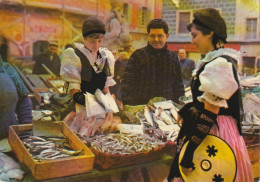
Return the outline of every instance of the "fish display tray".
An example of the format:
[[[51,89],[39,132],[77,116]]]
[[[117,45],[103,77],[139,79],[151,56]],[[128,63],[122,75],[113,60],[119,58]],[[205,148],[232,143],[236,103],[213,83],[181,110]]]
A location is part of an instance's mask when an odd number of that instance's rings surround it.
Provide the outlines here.
[[[91,147],[91,151],[95,154],[95,168],[100,169],[98,170],[103,170],[121,167],[137,164],[146,163],[146,162],[150,162],[161,159],[165,151],[164,150],[166,144],[164,145],[159,147],[155,149],[148,152],[137,153],[131,154],[111,154],[98,151],[95,149]]]
[[[32,172],[33,177],[35,181],[43,180],[72,175],[84,173],[88,172],[92,170],[94,165],[94,155],[88,147],[72,132],[66,124],[62,122],[62,132],[68,139],[71,147],[75,150],[82,150],[83,155],[66,158],[49,160],[38,162],[33,159],[30,154],[26,149],[22,142],[19,138],[18,135],[24,132],[32,130],[32,124],[16,125],[10,126],[9,135],[9,142],[16,156],[19,161],[25,163]]]
[[[54,84],[53,85],[53,81],[60,81],[61,83],[64,82],[65,83],[61,77],[56,77],[58,78],[48,78],[46,79],[46,83],[49,88],[53,88],[57,93],[63,93],[63,91],[61,91],[61,87],[62,89],[64,85],[58,85],[58,86]]]

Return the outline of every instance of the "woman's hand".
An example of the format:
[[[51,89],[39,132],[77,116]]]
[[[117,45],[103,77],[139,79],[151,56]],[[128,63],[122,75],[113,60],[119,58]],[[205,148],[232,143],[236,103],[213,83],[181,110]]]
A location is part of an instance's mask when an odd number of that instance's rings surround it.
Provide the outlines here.
[[[183,118],[178,114],[177,113],[177,117],[176,121],[179,127],[181,127],[181,126],[183,123]]]
[[[70,91],[70,95],[72,99],[73,97],[73,95],[78,92],[80,92],[80,90],[76,89],[71,89]]]
[[[103,90],[103,93],[106,94],[110,92],[109,89],[109,87],[105,87]]]
[[[193,169],[191,168],[186,168],[181,166],[183,174],[186,176],[187,176],[191,173]]]
[[[220,109],[220,107],[212,104],[206,101],[205,100],[204,107],[205,109],[215,114],[218,114]]]

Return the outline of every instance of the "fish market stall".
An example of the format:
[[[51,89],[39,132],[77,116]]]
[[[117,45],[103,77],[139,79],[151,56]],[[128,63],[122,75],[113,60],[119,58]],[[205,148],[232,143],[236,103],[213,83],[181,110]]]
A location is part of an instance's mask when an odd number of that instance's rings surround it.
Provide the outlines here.
[[[125,110],[113,113],[111,112],[106,112],[104,117],[97,115],[90,116],[85,112],[75,113],[71,113],[64,118],[65,122],[91,150],[95,155],[95,168],[99,170],[108,170],[116,168],[123,168],[130,165],[139,165],[159,160],[166,154],[174,155],[176,145],[175,142],[180,128],[177,124],[175,119],[177,116],[177,109],[172,101],[163,99],[153,99],[146,105],[130,106],[126,106]],[[101,103],[103,99],[99,98],[99,103]],[[109,109],[109,103],[105,106]],[[94,99],[98,99],[95,96]]]
[[[175,142],[179,132],[180,128],[176,122],[177,112],[181,106],[171,101],[161,98],[156,98],[152,99],[145,105],[129,106],[125,106],[124,110],[116,111],[109,99],[99,93],[99,95],[88,95],[88,102],[96,102],[86,107],[91,110],[88,110],[77,113],[71,112],[65,117],[62,126],[71,134],[63,134],[67,137],[71,147],[65,148],[58,148],[54,140],[44,137],[36,138],[21,131],[26,131],[33,126],[20,126],[11,132],[14,137],[9,140],[18,159],[27,165],[22,169],[26,172],[22,181],[38,180],[50,181],[82,181],[86,180],[97,181],[122,181],[131,180],[136,181],[140,180],[149,181],[152,175],[152,181],[156,180],[161,181],[167,177],[175,152],[176,146]],[[245,139],[253,168],[254,177],[259,177],[259,160],[260,156],[255,154],[259,152],[259,98],[252,93],[243,97],[243,101],[245,112],[245,119],[242,123],[243,135]],[[91,158],[91,164],[92,168],[85,171],[80,171],[76,166],[70,167],[67,165],[73,165],[69,161],[77,161],[81,164],[81,159],[84,155]],[[46,166],[53,170],[47,177],[43,177],[47,172]],[[91,154],[83,154],[82,152],[85,147]],[[95,107],[95,112],[87,107]],[[81,143],[79,147],[75,147],[75,143]],[[42,172],[39,171],[41,165],[43,166]],[[54,145],[56,150],[50,149]],[[83,164],[82,169],[87,168]],[[74,168],[76,170],[68,170],[68,169]]]

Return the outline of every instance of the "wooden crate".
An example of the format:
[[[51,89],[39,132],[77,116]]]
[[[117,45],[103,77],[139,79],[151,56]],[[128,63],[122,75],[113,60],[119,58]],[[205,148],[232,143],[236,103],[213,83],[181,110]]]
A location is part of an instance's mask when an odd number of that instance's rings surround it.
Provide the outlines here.
[[[248,145],[247,148],[250,159],[253,172],[253,177],[256,178],[260,177],[260,151],[259,153],[260,149],[260,145],[259,143],[257,144]]]
[[[60,87],[58,87],[52,83],[52,81],[59,80],[64,82],[65,83],[61,77],[56,77],[58,78],[47,78],[46,83],[49,88],[54,88],[54,90],[58,93],[64,93],[60,91],[60,90],[58,89],[63,87],[63,85],[61,86],[60,84]]]
[[[49,160],[38,162],[32,159],[31,155],[29,153],[26,149],[21,140],[19,139],[18,134],[28,131],[32,130],[32,124],[20,125],[16,125],[10,126],[9,137],[9,142],[15,154],[19,161],[25,163],[32,172],[34,180],[43,180],[72,175],[79,174],[91,171],[93,169],[94,161],[94,155],[84,143],[72,132],[66,124],[62,122],[62,130],[63,134],[67,137],[71,146],[75,150],[83,150],[83,155],[70,157],[69,158]]]
[[[247,148],[250,159],[251,164],[253,172],[253,177],[256,178],[260,177],[260,143],[260,138],[259,134],[247,134],[243,133],[243,137]]]

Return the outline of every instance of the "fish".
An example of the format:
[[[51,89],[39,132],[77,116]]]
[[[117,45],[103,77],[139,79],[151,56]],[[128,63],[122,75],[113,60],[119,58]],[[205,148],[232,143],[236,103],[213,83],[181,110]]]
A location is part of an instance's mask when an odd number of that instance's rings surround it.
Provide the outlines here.
[[[8,172],[9,170],[16,169],[20,169],[20,165],[13,160],[15,159],[13,159],[7,155],[3,153],[0,153],[0,164],[1,168],[0,169],[0,173],[3,172]]]
[[[80,154],[83,150],[83,149],[75,151],[76,150],[72,150],[60,149],[60,151],[64,154],[66,154],[72,156]]]
[[[46,140],[40,137],[36,136],[29,136],[30,139],[38,141],[46,142]]]
[[[76,133],[78,133],[82,125],[84,120],[85,120],[86,114],[86,112],[84,111],[77,113],[69,127]]]
[[[61,154],[59,155],[57,155],[53,157],[49,158],[50,159],[54,160],[52,159],[58,159],[68,157],[71,155]]]
[[[255,125],[260,125],[260,120],[253,112],[251,115],[252,121]]]
[[[148,122],[152,127],[154,124],[153,117],[151,112],[150,111],[149,107],[147,106],[145,106],[144,109],[144,116],[146,120],[147,122],[148,120]]]
[[[108,112],[113,112],[113,111],[110,106],[106,97],[100,89],[97,89],[94,95],[94,96],[96,100],[100,105],[104,107],[104,109]]]
[[[158,109],[160,113],[160,117],[166,124],[170,125],[174,124],[174,119],[169,115],[161,108],[159,107]]]
[[[134,134],[113,134],[111,133],[107,135],[97,135],[92,138],[94,138],[91,143],[91,147],[98,151],[113,154],[118,154],[116,153],[123,154],[131,154],[135,153],[146,152],[154,149],[163,145],[166,143],[156,138],[152,138],[146,135]],[[159,131],[156,133],[159,134]]]
[[[143,128],[151,128],[152,127],[149,122],[148,122],[140,111],[139,110],[136,114],[136,116],[139,120]]]
[[[83,136],[87,136],[87,137],[91,135],[91,132],[93,128],[94,124],[96,120],[96,118],[97,117],[94,116],[90,117],[83,121],[83,123],[78,133],[78,134]]]
[[[9,178],[10,179],[15,179],[21,181],[22,180],[25,173],[23,170],[19,169],[11,169],[13,170],[9,170],[6,174]]]
[[[23,138],[23,143],[26,148],[27,149],[34,160],[39,161],[54,159],[55,159],[72,156],[73,155],[83,155],[78,151],[76,151],[72,149],[69,143],[69,141],[65,136],[61,137],[37,137],[32,135],[30,136],[26,136],[29,138]],[[1,159],[0,157],[0,161],[1,163]]]
[[[111,126],[113,121],[114,115],[113,117],[113,113],[107,113],[106,118],[106,119],[102,125],[101,124],[100,130],[101,128],[101,133],[103,133],[108,130]]]
[[[74,112],[70,112],[63,120],[69,127],[73,121],[73,120],[76,115],[76,113]]]
[[[161,120],[156,117],[155,114],[151,114],[153,115],[153,120],[157,123],[159,128],[165,126],[167,126],[167,124]]]
[[[175,108],[171,108],[173,109],[170,109],[170,111],[172,115],[175,120],[176,121],[178,117],[178,113],[176,109]]]

